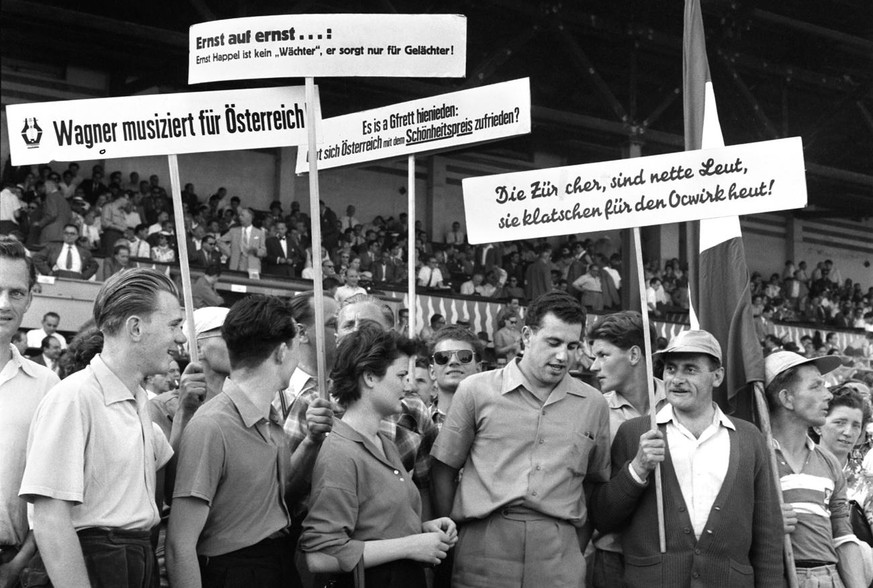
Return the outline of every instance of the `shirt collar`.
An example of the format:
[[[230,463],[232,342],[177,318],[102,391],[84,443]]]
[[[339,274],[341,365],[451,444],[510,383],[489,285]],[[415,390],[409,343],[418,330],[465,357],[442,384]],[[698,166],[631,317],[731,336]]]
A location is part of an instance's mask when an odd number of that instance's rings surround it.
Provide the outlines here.
[[[667,403],[657,412],[656,421],[659,425],[668,423],[675,420],[678,422],[675,418],[672,405]],[[712,424],[718,423],[725,427],[735,431],[736,427],[722,411],[718,405],[713,403],[715,409]]]
[[[105,362],[100,354],[91,359],[89,366],[93,372],[101,388],[104,398],[105,405],[109,405],[117,402],[135,400],[135,396]],[[144,390],[140,386],[138,390]]]
[[[315,381],[312,375],[309,374],[299,367],[297,367],[292,374],[289,383],[289,389],[291,389],[295,398],[299,396],[306,388],[311,381],[315,386]]]
[[[809,451],[813,451],[816,446],[815,442],[808,436],[806,436],[805,441],[806,446]],[[772,437],[772,443],[774,448],[781,451],[781,445],[775,437]]]
[[[607,402],[609,408],[614,409],[625,407],[629,407],[633,408],[633,406],[622,394],[617,391],[612,391],[603,395]],[[654,380],[655,392],[655,404],[658,408],[662,403],[666,401],[666,396],[662,380],[655,378]]]
[[[10,359],[15,367],[23,371],[28,376],[36,378],[38,375],[38,371],[37,364],[24,358],[20,353],[16,346],[10,343],[11,357]]]
[[[226,393],[237,409],[246,427],[251,427],[260,421],[269,419],[270,404],[268,402],[263,408],[259,408],[248,395],[245,391],[228,377],[223,384],[222,393]]]
[[[532,393],[534,388],[529,382],[518,366],[521,358],[517,358],[507,364],[503,371],[503,382],[501,392],[504,395],[515,390],[521,386]],[[581,397],[586,397],[583,386],[575,386],[573,378],[569,374],[565,374],[561,381],[554,387],[546,400],[558,401],[569,393]]]

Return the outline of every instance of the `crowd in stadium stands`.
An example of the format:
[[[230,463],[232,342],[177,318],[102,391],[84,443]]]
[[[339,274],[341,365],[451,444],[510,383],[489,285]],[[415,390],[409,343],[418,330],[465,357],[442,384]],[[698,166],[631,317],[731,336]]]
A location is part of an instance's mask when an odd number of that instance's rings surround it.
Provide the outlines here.
[[[48,165],[40,166],[37,175],[26,170],[19,182],[8,182],[0,196],[0,234],[14,234],[32,251],[39,273],[102,281],[140,260],[174,264],[178,257],[172,199],[156,174],[143,179],[134,171],[126,178],[117,170],[105,178],[103,167],[95,164],[88,179],[74,162],[60,173]],[[581,240],[572,235],[555,247],[542,240],[469,246],[461,223],[455,221],[445,235],[429,235],[417,220],[414,227],[416,256],[415,282],[420,290],[502,300],[519,299],[522,303],[556,287],[574,294],[590,312],[620,309],[622,258],[609,238]],[[279,277],[311,279],[314,275],[310,236],[310,217],[294,201],[287,212],[277,200],[265,211],[254,211],[222,187],[209,197],[200,197],[189,182],[182,191],[188,255],[192,266],[213,269],[199,283],[202,304],[213,304],[220,298],[214,287],[222,270],[234,270]],[[772,321],[810,323],[841,329],[873,329],[873,287],[843,277],[830,259],[809,270],[805,262],[786,262],[784,271],[767,279],[755,272],[751,279],[753,311],[761,340],[773,331]],[[320,259],[324,276],[341,299],[361,289],[405,288],[407,281],[407,214],[362,221],[351,203],[339,214],[322,202],[320,219],[323,247]],[[689,305],[686,267],[676,258],[662,264],[654,260],[645,266],[647,308],[654,318],[685,322]],[[94,257],[104,258],[100,267]]]

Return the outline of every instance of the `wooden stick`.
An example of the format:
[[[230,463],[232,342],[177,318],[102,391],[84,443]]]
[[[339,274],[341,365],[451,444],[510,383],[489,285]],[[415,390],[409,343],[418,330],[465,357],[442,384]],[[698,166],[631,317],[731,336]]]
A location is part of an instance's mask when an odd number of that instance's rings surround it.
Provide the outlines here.
[[[776,487],[781,516],[784,501],[781,486],[781,480],[779,475],[777,458],[773,441],[772,431],[767,404],[765,398],[764,387],[761,381],[755,381],[754,386],[754,396],[762,430],[768,447],[772,474]],[[789,588],[797,588],[798,585],[794,560],[793,548],[789,534],[785,534],[783,538],[783,549],[784,561],[787,573]]]
[[[183,292],[183,302],[185,310],[187,330],[185,334],[189,343],[189,354],[191,362],[199,362],[199,357],[197,347],[193,311],[193,298],[187,246],[187,235],[184,220],[184,214],[179,175],[177,155],[172,154],[167,156],[169,168],[174,215],[176,237]]]
[[[323,271],[321,254],[322,240],[320,222],[321,216],[318,177],[316,118],[315,112],[316,106],[315,86],[313,77],[305,77],[305,97],[308,135],[309,173],[312,265],[314,276],[314,303],[316,339],[317,383],[320,397],[328,399],[328,392],[326,382],[326,366],[325,344]]]
[[[407,202],[408,216],[407,239],[408,237],[407,286],[409,315],[408,328],[408,336],[411,340],[415,336],[416,296],[415,253],[415,211],[416,207],[415,186],[415,168],[416,162],[414,154],[408,156]],[[424,317],[425,325],[428,317]]]
[[[639,293],[642,305],[641,315],[643,323],[644,342],[645,346],[644,353],[645,358],[649,405],[650,426],[652,430],[657,430],[656,414],[657,410],[655,393],[653,368],[651,360],[653,350],[650,332],[650,324],[648,312],[645,279],[644,274],[640,230],[637,226],[633,230],[635,256],[639,286]],[[660,464],[655,469],[655,481],[660,553],[666,553],[665,521],[664,514],[662,480]]]

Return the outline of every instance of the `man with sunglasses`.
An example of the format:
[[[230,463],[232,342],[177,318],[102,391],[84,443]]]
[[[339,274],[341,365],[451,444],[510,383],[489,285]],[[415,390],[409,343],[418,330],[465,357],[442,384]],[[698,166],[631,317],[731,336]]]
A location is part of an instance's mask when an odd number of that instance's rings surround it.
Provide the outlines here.
[[[506,358],[507,362],[515,358],[521,351],[521,335],[519,326],[520,318],[514,314],[507,314],[504,320],[504,326],[495,333],[494,340],[494,348],[496,356]]]
[[[514,587],[525,585],[564,587],[584,585],[585,564],[582,552],[587,539],[587,515],[585,485],[609,480],[609,421],[607,404],[597,390],[571,377],[568,372],[573,353],[580,345],[586,315],[579,302],[565,292],[549,291],[533,300],[527,310],[522,335],[526,354],[504,368],[470,376],[460,383],[431,454],[437,515],[450,515],[460,526],[452,581],[455,587],[487,586]],[[465,470],[458,484],[458,474],[461,467]]]
[[[431,408],[433,420],[438,427],[442,427],[451,405],[452,399],[460,383],[468,377],[480,371],[480,363],[484,346],[481,340],[467,328],[459,325],[448,325],[435,333],[429,349],[431,378],[435,381],[437,392],[437,399]]]
[[[90,251],[78,245],[79,231],[77,224],[67,223],[63,229],[63,241],[48,244],[43,250],[34,255],[33,262],[40,274],[80,280],[87,280],[97,273],[99,268]]]

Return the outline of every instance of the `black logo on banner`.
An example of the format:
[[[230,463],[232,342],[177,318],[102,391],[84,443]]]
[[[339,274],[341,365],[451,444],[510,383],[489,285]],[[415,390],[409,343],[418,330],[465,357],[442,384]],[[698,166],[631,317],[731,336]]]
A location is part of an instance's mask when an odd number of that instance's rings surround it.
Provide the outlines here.
[[[21,132],[21,134],[26,144],[29,149],[38,148],[40,143],[43,131],[38,124],[36,117],[32,118],[26,118],[24,127]]]

